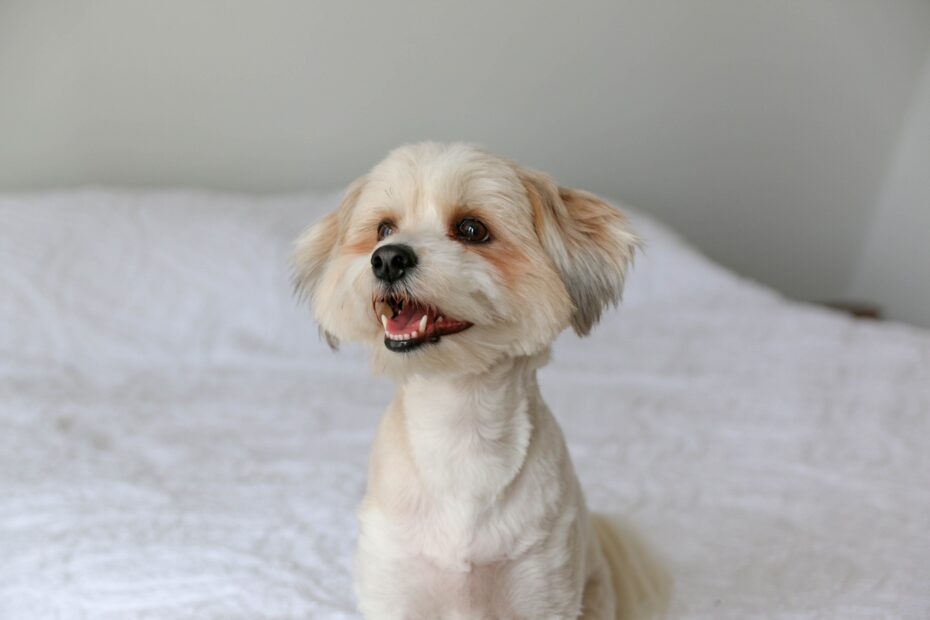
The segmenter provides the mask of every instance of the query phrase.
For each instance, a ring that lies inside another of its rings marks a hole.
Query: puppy
[[[424,143],[399,148],[350,187],[340,207],[307,230],[296,243],[296,280],[329,342],[358,341],[373,344],[373,368],[396,381],[396,393],[381,422],[371,455],[367,491],[358,513],[360,529],[356,561],[356,594],[364,617],[379,620],[500,619],[609,619],[659,614],[666,595],[663,575],[636,542],[589,514],[559,427],[541,397],[535,372],[548,361],[551,342],[570,324],[579,335],[588,334],[607,305],[617,303],[638,241],[621,213],[590,193],[559,187],[549,177],[465,144]]]

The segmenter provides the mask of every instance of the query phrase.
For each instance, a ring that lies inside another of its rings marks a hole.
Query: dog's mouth
[[[391,295],[373,301],[374,311],[384,330],[385,335],[384,344],[389,350],[397,352],[406,352],[414,350],[424,345],[439,342],[441,337],[459,333],[471,327],[472,323],[448,317],[432,304],[421,302],[406,296]]]

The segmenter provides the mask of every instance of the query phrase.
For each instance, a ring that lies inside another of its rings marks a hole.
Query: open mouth
[[[446,316],[436,307],[405,296],[391,295],[384,298],[376,299],[373,304],[375,314],[382,325],[385,335],[384,344],[390,351],[401,352],[411,351],[426,344],[439,342],[440,338],[466,330],[473,324]]]

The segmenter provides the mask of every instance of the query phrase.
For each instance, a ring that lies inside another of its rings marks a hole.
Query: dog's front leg
[[[429,575],[423,560],[406,552],[392,537],[383,535],[378,527],[371,527],[372,532],[366,531],[366,525],[363,521],[355,563],[355,587],[359,609],[366,620],[437,620],[443,617],[431,592]]]

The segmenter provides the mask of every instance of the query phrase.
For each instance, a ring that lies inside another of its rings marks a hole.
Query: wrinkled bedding
[[[357,618],[351,586],[354,510],[363,492],[367,450],[392,386],[369,375],[363,350],[350,347],[333,354],[320,340],[307,310],[295,302],[287,273],[290,244],[301,228],[337,203],[337,193],[252,198],[190,191],[148,192],[85,191],[0,196],[0,619],[115,618]],[[676,581],[672,618],[930,619],[930,333],[898,324],[856,321],[831,311],[791,302],[710,262],[658,223],[638,214],[633,220],[648,245],[631,273],[624,303],[585,340],[564,334],[541,378],[542,390],[561,424],[592,509],[625,518],[666,558]]]

